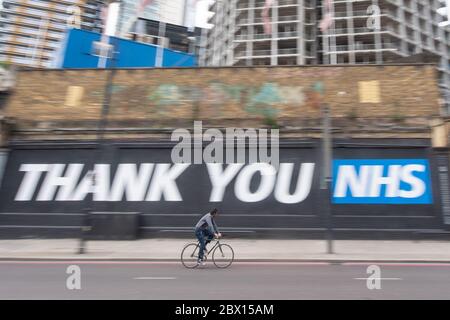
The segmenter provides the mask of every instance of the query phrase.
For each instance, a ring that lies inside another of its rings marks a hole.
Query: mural
[[[238,107],[241,111],[251,115],[257,115],[265,117],[275,117],[279,112],[280,105],[294,105],[301,106],[306,102],[308,89],[298,86],[290,86],[282,85],[276,82],[266,82],[260,85],[243,85],[229,84],[219,81],[213,81],[205,86],[189,85],[183,85],[172,83],[162,83],[156,86],[149,86],[115,85],[113,89],[113,94],[130,97],[128,104],[134,108],[138,107],[133,101],[133,97],[139,97],[139,103],[140,107],[150,108],[154,113],[161,114],[185,107],[191,108],[196,105],[201,105],[212,109],[217,115],[221,115],[227,106],[234,105]],[[122,104],[122,107],[127,107]]]

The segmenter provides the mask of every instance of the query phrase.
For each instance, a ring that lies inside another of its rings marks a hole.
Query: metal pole
[[[164,51],[164,40],[166,28],[166,23],[161,21],[159,21],[158,26],[159,26],[158,31],[158,36],[159,46],[158,44],[155,60],[155,67],[162,67],[163,65]]]
[[[333,229],[332,225],[331,204],[331,187],[332,175],[331,171],[332,153],[331,130],[331,123],[330,110],[328,105],[322,102],[321,107],[322,111],[323,127],[323,172],[322,183],[321,187],[323,191],[323,194],[326,199],[324,199],[325,209],[326,228],[327,250],[328,255],[333,253]]]
[[[110,104],[112,95],[113,87],[113,82],[116,71],[116,64],[118,57],[115,55],[119,52],[118,45],[118,36],[116,35],[112,37],[112,48],[110,70],[107,78],[105,90],[105,94],[102,107],[101,117],[98,128],[98,141],[100,146],[104,145],[103,144],[104,136],[104,132],[106,127],[107,121],[107,116],[109,113]],[[116,30],[120,30],[122,26],[122,21],[123,1],[119,1],[119,5],[118,24]],[[107,70],[108,68],[107,64],[106,66]]]
[[[102,150],[105,144],[104,133],[107,123],[107,118],[109,111],[113,88],[113,82],[116,70],[116,52],[118,52],[118,37],[111,37],[112,41],[112,49],[110,70],[106,71],[108,72],[105,88],[105,93],[102,106],[101,114],[97,130],[97,155],[94,151],[93,155],[94,159],[101,159],[102,155]],[[85,253],[86,249],[85,250],[86,241],[85,234],[92,229],[91,224],[90,213],[91,209],[85,209],[82,230],[80,241],[79,255]],[[123,2],[120,2],[118,23],[119,29],[121,26],[121,18]],[[95,170],[91,172],[92,176],[92,185],[97,184],[97,179]],[[106,70],[109,67],[105,64]]]

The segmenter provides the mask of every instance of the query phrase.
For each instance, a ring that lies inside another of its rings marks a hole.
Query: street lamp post
[[[323,168],[322,187],[323,193],[326,198],[324,202],[325,206],[325,210],[326,226],[327,230],[326,234],[327,244],[327,253],[330,254],[334,253],[333,250],[333,229],[332,225],[331,202],[331,189],[332,175],[331,171],[332,153],[331,126],[330,108],[327,104],[323,103],[321,105],[322,112],[323,126]]]
[[[333,246],[333,233],[331,207],[331,193],[332,173],[331,169],[332,157],[332,151],[331,112],[328,104],[323,102],[324,86],[323,81],[317,81],[314,85],[314,91],[319,95],[320,109],[322,121],[322,170],[320,182],[320,188],[322,191],[324,207],[324,213],[326,229],[327,251],[328,255],[334,253]]]
[[[111,40],[111,62],[109,68],[110,69],[107,75],[106,83],[105,88],[105,93],[102,106],[100,121],[98,127],[98,143],[101,150],[104,145],[104,137],[110,106],[113,91],[113,87],[115,75],[117,70],[117,65],[119,49],[119,41],[118,36],[120,35],[120,31],[122,27],[124,4],[122,0],[111,1],[119,4],[118,13],[117,23],[114,29],[115,30]],[[108,69],[107,63],[105,66]],[[106,56],[109,57],[109,54]]]
[[[105,87],[105,92],[103,100],[101,113],[97,129],[97,152],[93,152],[93,157],[98,160],[101,159],[106,143],[104,135],[105,133],[113,90],[113,84],[116,71],[116,62],[118,50],[118,41],[117,37],[113,36],[112,41],[111,63],[108,71]],[[84,254],[86,251],[86,233],[92,230],[92,222],[90,213],[92,210],[87,206],[84,211],[84,217],[81,236],[78,254]],[[119,3],[118,29],[120,30],[122,21],[122,17],[123,1],[114,1]],[[90,174],[94,186],[97,182],[95,168]],[[105,58],[104,68],[108,69],[107,60],[109,56],[109,52]],[[104,45],[109,43],[109,37],[102,38],[103,41],[107,41]]]

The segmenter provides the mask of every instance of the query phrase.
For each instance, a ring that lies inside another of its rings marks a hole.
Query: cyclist
[[[198,260],[197,263],[201,265],[205,265],[205,262],[203,261],[204,251],[207,244],[214,238],[212,237],[220,238],[221,234],[218,230],[217,223],[216,225],[215,219],[218,215],[218,211],[215,207],[212,211],[204,215],[198,222],[195,227],[195,234],[200,244]]]

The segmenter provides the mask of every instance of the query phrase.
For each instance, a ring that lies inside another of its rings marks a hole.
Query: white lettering
[[[42,173],[48,170],[48,164],[22,164],[19,171],[25,172],[25,174],[17,193],[14,201],[30,201],[35,193],[35,190]]]
[[[140,166],[139,173],[135,164],[120,164],[116,172],[109,200],[112,201],[121,201],[125,192],[126,201],[143,201],[148,187],[154,164],[150,163],[145,163]]]
[[[238,199],[244,202],[257,202],[267,198],[272,191],[274,187],[276,176],[276,171],[274,167],[268,164],[264,163],[254,163],[247,166],[242,170],[237,178],[235,185],[235,194]],[[261,175],[261,180],[258,188],[255,192],[251,192],[250,188],[251,180],[254,174],[259,171]]]
[[[384,178],[383,174],[384,166],[380,165],[371,166],[372,175],[370,186],[369,197],[379,197],[380,195],[382,185],[386,185],[386,191],[385,193],[386,197],[398,197],[398,192],[400,185],[400,173],[402,169],[402,165],[392,165],[388,166],[388,176]]]
[[[84,200],[88,193],[93,193],[93,201],[108,201],[110,178],[110,164],[97,164],[94,166],[94,170],[93,175],[90,171],[85,175],[77,187],[71,200],[74,201],[80,201]]]
[[[210,198],[209,202],[221,202],[223,199],[224,193],[227,186],[230,182],[236,175],[243,165],[238,163],[229,164],[224,171],[222,168],[222,164],[207,163],[207,167],[209,175],[213,188],[211,192]]]
[[[295,190],[294,194],[290,194],[289,191],[292,178],[292,174],[294,165],[293,163],[281,163],[278,175],[277,182],[275,190],[275,198],[280,202],[289,204],[302,202],[309,195],[311,188],[313,176],[314,168],[314,163],[303,163],[299,172],[299,176],[297,180],[296,190]]]
[[[183,201],[175,182],[176,178],[189,167],[189,164],[174,164],[171,168],[169,164],[157,164],[156,167],[149,191],[146,198],[147,201],[160,201],[163,194],[166,201]]]
[[[426,168],[424,165],[412,164],[404,166],[402,172],[401,177],[402,181],[411,185],[411,190],[409,191],[404,190],[400,190],[400,197],[405,198],[417,198],[421,196],[425,193],[426,189],[426,185],[425,185],[424,181],[414,176],[412,172],[425,172]]]
[[[349,187],[353,197],[365,197],[366,193],[366,187],[368,186],[370,170],[370,166],[362,165],[360,168],[359,177],[353,165],[341,165],[338,170],[334,195],[334,197],[340,198],[341,197],[346,197],[347,189]]]
[[[50,164],[49,169],[36,200],[39,201],[49,201],[53,200],[57,187],[60,187],[57,196],[56,201],[69,201],[72,193],[75,188],[81,173],[84,166],[83,164],[69,164],[67,170],[66,175],[62,176],[65,166],[65,164]]]

